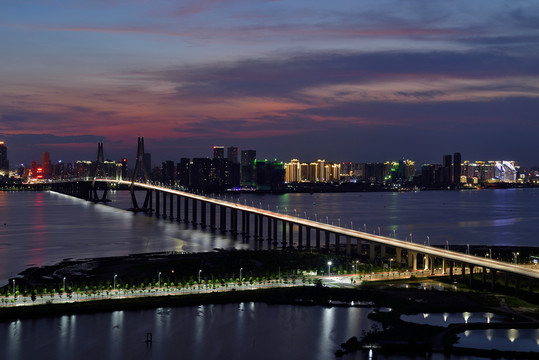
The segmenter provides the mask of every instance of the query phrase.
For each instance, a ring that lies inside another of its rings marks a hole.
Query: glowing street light
[[[330,261],[327,263],[328,267],[328,276],[331,276],[330,267],[331,269],[332,262]]]
[[[13,295],[15,299],[15,279],[13,279]]]
[[[200,269],[198,273],[198,284],[200,284],[201,280],[201,274],[202,270]]]
[[[241,284],[242,281],[242,272],[243,268],[240,268],[240,277],[239,278]]]
[[[161,272],[159,272],[158,275],[158,289],[160,286],[160,280]]]
[[[113,280],[113,288],[115,291],[116,287],[116,280],[117,274],[115,274]]]
[[[66,277],[63,277],[63,291],[66,292],[65,285]]]

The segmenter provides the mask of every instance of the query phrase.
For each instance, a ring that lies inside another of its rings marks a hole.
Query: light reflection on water
[[[424,324],[436,326],[447,326],[453,323],[457,324],[468,323],[486,323],[507,321],[511,319],[501,315],[496,315],[490,312],[482,313],[472,313],[470,312],[454,313],[443,312],[445,313],[426,313],[410,315],[401,315],[401,319],[404,321],[420,324]]]
[[[482,349],[489,349],[505,351],[539,352],[539,329],[486,329],[484,330],[468,330],[462,333],[458,342],[457,347],[466,347]]]
[[[202,231],[172,220],[131,213],[123,210],[131,206],[129,191],[113,191],[109,194],[113,201],[107,204],[95,204],[61,194],[45,192],[0,192],[0,217],[6,225],[0,227],[0,284],[29,266],[55,263],[66,258],[82,258],[125,255],[134,253],[166,251],[210,251],[216,248],[233,248],[243,249],[256,248],[261,245],[252,239],[245,241],[216,232]],[[255,205],[262,203],[262,208],[281,212],[296,213],[301,217],[320,220],[339,221],[345,226],[363,229],[364,225],[369,233],[375,232],[403,239],[413,233],[413,240],[422,243],[429,237],[430,243],[439,245],[478,244],[535,246],[534,237],[529,235],[536,233],[539,216],[539,189],[511,189],[498,191],[436,191],[412,193],[354,193],[265,195],[259,194],[239,194],[227,195],[227,199]]]

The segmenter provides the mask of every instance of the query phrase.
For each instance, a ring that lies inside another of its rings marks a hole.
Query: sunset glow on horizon
[[[260,156],[284,160],[325,158],[331,161],[381,161],[407,157],[422,162],[439,162],[443,153],[461,152],[466,159],[510,158],[528,166],[539,164],[534,145],[539,123],[539,3],[524,1],[455,1],[451,2],[413,1],[299,1],[193,0],[181,2],[159,1],[22,1],[4,0],[0,13],[0,79],[0,139],[8,145],[11,164],[27,163],[49,150],[53,160],[94,159],[98,141],[105,142],[105,157],[113,159],[136,156],[136,138],[143,135],[155,161],[209,156],[212,145],[237,146],[241,149],[255,149]]]

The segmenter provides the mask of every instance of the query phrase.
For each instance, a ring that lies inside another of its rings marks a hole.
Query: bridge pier
[[[395,248],[396,256],[396,263],[400,266],[401,266],[402,260],[402,248]]]
[[[216,229],[216,204],[214,203],[210,203],[210,229],[213,231],[217,230]]]
[[[369,242],[369,259],[372,263],[375,259],[375,244],[373,242]]]
[[[160,195],[159,191],[156,190],[155,193],[155,216],[158,217],[160,216]],[[151,202],[150,204],[150,209],[151,207]],[[153,190],[149,190],[150,192]]]
[[[198,225],[198,202],[196,199],[192,199],[192,222],[195,227]]]
[[[259,241],[263,241],[264,237],[263,227],[264,219],[264,215],[260,214],[259,217],[259,231],[258,235]]]
[[[329,231],[325,231],[325,243],[326,251],[330,252],[330,233]]]
[[[311,247],[311,236],[312,228],[309,226],[307,226],[306,229],[306,246],[309,250]]]
[[[496,270],[492,269],[490,269],[491,277],[491,290],[493,291],[495,290],[496,278]]]
[[[200,223],[202,228],[205,229],[207,226],[207,202],[205,201],[201,201],[201,209],[200,211],[201,219]]]
[[[340,234],[335,233],[334,235],[335,239],[335,253],[340,253]]]
[[[250,238],[250,213],[248,212],[244,212],[245,214],[245,238],[248,239]]]
[[[231,209],[230,224],[231,231],[233,235],[237,235],[238,233],[238,210],[236,209]]]
[[[272,239],[272,229],[273,231],[272,224],[272,218],[268,216],[267,219],[267,239],[268,243],[271,243]]]
[[[225,233],[227,229],[226,228],[226,207],[222,205],[220,205],[220,226],[219,228],[222,233]]]
[[[277,220],[276,218],[272,220],[273,224],[273,234],[274,236],[273,241],[273,245],[275,248],[278,244],[278,218]]]
[[[282,246],[283,250],[285,248],[287,244],[286,237],[286,222],[285,220],[281,220],[282,226]]]
[[[320,250],[320,233],[321,233],[320,229],[317,228],[315,231],[315,245],[317,250]]]
[[[381,257],[382,260],[385,259],[386,255],[386,246],[384,245],[380,245]]]
[[[301,250],[303,249],[303,227],[302,225],[298,225],[298,249]]]
[[[181,222],[182,221],[181,214],[181,198],[183,198],[179,195],[177,195],[176,198],[176,220],[177,222]]]
[[[162,213],[163,218],[166,218],[167,216],[166,212],[167,208],[167,204],[166,202],[167,198],[167,194],[166,192],[162,192],[163,198],[163,206],[162,210],[163,214]]]
[[[170,215],[169,217],[172,221],[174,218],[173,212],[174,206],[173,207],[174,194],[172,193],[170,193],[170,201],[169,211]]]
[[[346,255],[349,256],[351,255],[351,238],[350,236],[346,236]]]
[[[294,223],[290,222],[288,223],[289,241],[288,239],[289,247],[292,248],[293,248],[294,244],[293,240],[294,230]]]
[[[184,197],[184,223],[189,223],[189,199],[188,197]]]

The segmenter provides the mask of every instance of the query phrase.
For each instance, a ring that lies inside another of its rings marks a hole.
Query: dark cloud
[[[446,52],[410,52],[356,53],[316,53],[294,56],[284,59],[251,59],[225,64],[219,63],[177,68],[154,73],[154,76],[177,83],[177,95],[183,97],[196,97],[203,96],[227,98],[241,96],[284,98],[297,98],[300,90],[324,85],[343,84],[367,84],[383,81],[391,77],[392,79],[405,78],[428,79],[434,76],[464,78],[495,78],[521,75],[534,76],[539,75],[538,57],[519,56],[488,52]]]

